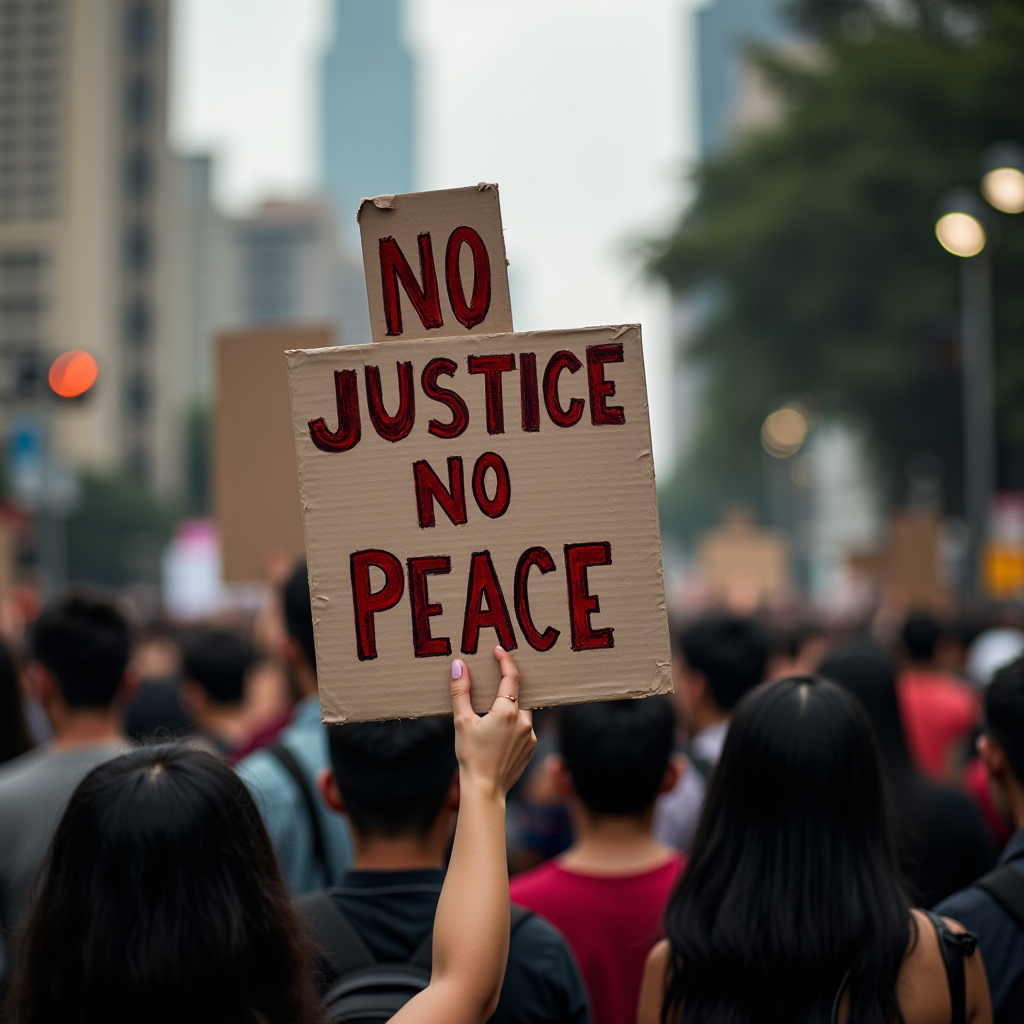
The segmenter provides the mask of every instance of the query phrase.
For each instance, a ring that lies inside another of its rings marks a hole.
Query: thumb
[[[471,681],[468,667],[465,662],[457,659],[452,661],[451,666],[452,680],[451,678],[450,694],[454,719],[456,720],[470,716],[475,717],[471,699]]]

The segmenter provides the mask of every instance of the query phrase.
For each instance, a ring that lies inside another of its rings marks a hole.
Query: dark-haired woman
[[[870,647],[852,646],[835,650],[822,662],[818,672],[850,692],[865,708],[879,744],[883,768],[893,800],[901,860],[913,897],[928,908],[966,887],[993,868],[997,859],[980,812],[971,797],[955,788],[930,779],[917,769],[908,747],[900,714],[894,670],[882,653]]]
[[[18,670],[13,655],[6,644],[0,641],[0,765],[30,750],[34,744],[25,714],[24,697]]]
[[[275,861],[272,845],[251,795],[231,769],[211,754],[172,745],[140,749],[96,767],[78,786],[58,826],[44,870],[40,892],[24,933],[10,1013],[15,1024],[101,1024],[206,1022],[223,1024],[312,1024],[323,1016],[312,983],[311,954]],[[509,941],[509,905],[504,840],[505,796],[530,758],[535,743],[529,713],[518,710],[518,677],[511,657],[497,649],[503,675],[491,712],[479,718],[472,710],[468,672],[462,662],[453,663],[452,696],[461,787],[461,807],[451,862],[435,918],[433,972],[430,985],[393,1018],[396,1024],[480,1024],[495,1010]]]
[[[710,786],[688,867],[665,911],[666,938],[649,956],[639,1008],[639,1024],[857,1024],[990,1024],[991,1008],[981,957],[960,927],[912,909],[903,887],[888,818],[887,798],[878,749],[863,707],[837,684],[797,676],[761,686],[746,697],[737,710]]]

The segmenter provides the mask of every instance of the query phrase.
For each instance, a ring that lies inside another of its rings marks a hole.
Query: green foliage
[[[161,499],[145,484],[132,476],[88,474],[81,481],[82,493],[80,505],[67,523],[68,576],[71,581],[116,588],[133,583],[159,583],[159,555],[182,511],[173,503]]]
[[[948,188],[978,183],[980,154],[995,141],[1024,139],[1024,2],[1008,0],[943,13],[936,3],[918,0],[932,13],[897,24],[870,14],[869,4],[844,4],[857,8],[856,32],[825,26],[814,66],[761,53],[758,62],[786,99],[787,115],[779,126],[751,137],[696,172],[696,198],[673,231],[648,249],[648,269],[678,292],[703,299],[711,309],[686,355],[704,382],[695,445],[662,496],[663,527],[681,536],[714,519],[721,502],[733,498],[757,499],[761,491],[760,423],[775,404],[796,393],[811,392],[828,414],[857,418],[865,424],[880,466],[895,481],[910,456],[923,449],[938,453],[945,467],[947,504],[955,508],[960,500],[960,378],[955,356],[959,307],[958,260],[941,249],[933,235],[937,202]],[[1024,215],[1014,218],[993,212],[999,228],[992,248],[1001,486],[1024,486]],[[825,0],[810,0],[804,7],[828,10]]]

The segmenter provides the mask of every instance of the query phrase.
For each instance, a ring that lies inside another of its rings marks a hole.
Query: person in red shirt
[[[661,917],[665,903],[684,863],[679,854],[653,839],[651,831],[655,800],[674,786],[680,769],[673,756],[674,715],[668,698],[654,697],[643,700],[624,700],[575,706],[562,709],[559,733],[561,756],[551,756],[548,766],[572,813],[575,841],[563,855],[511,880],[511,900],[545,918],[564,935],[575,955],[590,994],[594,1024],[634,1024],[645,958],[662,934]]]
[[[898,697],[908,744],[915,761],[926,774],[937,779],[950,779],[956,775],[955,762],[958,756],[964,758],[971,753],[966,748],[980,720],[980,702],[970,685],[940,670],[936,664],[936,652],[941,636],[941,627],[931,615],[918,613],[909,616],[900,632],[906,668],[899,678]]]

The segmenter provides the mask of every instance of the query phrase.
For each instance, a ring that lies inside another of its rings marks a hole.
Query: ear
[[[683,759],[678,755],[673,755],[670,759],[660,784],[658,791],[658,796],[672,791],[675,787],[682,773],[685,769]]]
[[[137,694],[140,684],[140,680],[138,675],[130,666],[126,671],[116,694],[116,700],[123,705],[130,703]]]
[[[53,696],[60,695],[56,683],[50,671],[38,661],[31,661],[26,665],[24,675],[26,693],[44,707]]]
[[[317,790],[323,802],[327,808],[339,814],[346,814],[346,807],[341,792],[333,772],[330,768],[322,768],[318,774],[317,779]]]
[[[460,808],[461,792],[460,774],[457,768],[453,774],[448,794],[446,798],[446,806],[450,812],[455,813]]]
[[[178,685],[179,696],[188,711],[193,714],[201,712],[207,703],[206,691],[193,680],[186,678],[180,681]]]
[[[279,652],[283,660],[290,666],[294,668],[305,663],[306,659],[301,647],[295,639],[289,633],[283,633],[279,642]]]
[[[1009,778],[1011,771],[1005,753],[1002,748],[990,735],[982,734],[977,740],[977,748],[984,764],[989,778],[996,783],[1004,783]]]
[[[551,779],[558,796],[564,800],[570,800],[576,797],[576,793],[570,773],[562,757],[557,754],[551,754],[546,757],[544,766]]]

